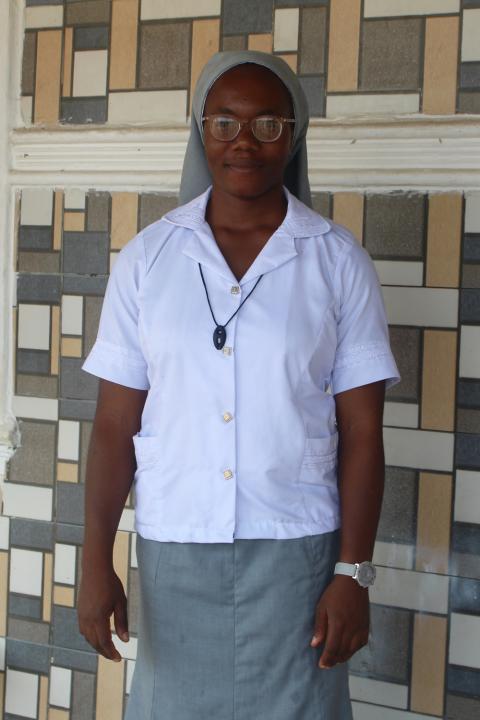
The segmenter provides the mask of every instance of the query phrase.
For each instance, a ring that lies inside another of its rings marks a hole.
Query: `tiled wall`
[[[430,715],[465,720],[480,716],[480,516],[480,252],[480,194],[379,194],[341,193],[315,195],[316,209],[353,229],[374,259],[383,287],[390,322],[391,342],[404,380],[388,392],[385,414],[386,489],[375,554],[379,578],[372,592],[372,640],[350,661],[352,694],[357,720],[416,720]],[[119,665],[100,659],[78,633],[75,606],[81,555],[85,466],[98,382],[79,368],[94,342],[107,275],[120,248],[139,230],[176,204],[176,198],[152,194],[35,190],[23,190],[18,212],[17,305],[13,309],[15,333],[15,411],[20,423],[23,443],[12,459],[5,489],[5,515],[0,522],[0,636],[6,636],[6,670],[0,677],[6,685],[5,718],[32,717],[55,720],[120,720],[134,664],[138,589],[132,504],[125,508],[115,546],[115,566],[127,589],[132,637],[128,645],[116,640],[125,660]]]
[[[93,0],[26,0],[25,22],[26,26],[22,86],[22,105],[25,122],[37,124],[74,123],[183,122],[190,113],[191,92],[201,68],[211,54],[220,49],[260,49],[283,56],[298,73],[307,94],[313,116],[328,117],[375,113],[393,114],[418,113],[441,115],[459,113],[480,113],[480,8],[479,0],[251,0]]]

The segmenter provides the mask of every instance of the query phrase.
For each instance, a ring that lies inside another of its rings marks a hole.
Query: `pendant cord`
[[[214,322],[216,326],[219,326],[215,318],[211,305],[205,281],[200,263],[198,263],[201,276],[202,280],[205,290],[208,303],[212,316]],[[226,327],[230,321],[240,309],[244,303],[248,298],[251,294],[260,280],[264,275],[260,275],[257,281],[252,289],[240,304],[238,308],[223,326]]]

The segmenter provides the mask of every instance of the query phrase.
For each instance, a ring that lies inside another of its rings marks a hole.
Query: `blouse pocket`
[[[337,479],[338,431],[332,435],[320,438],[307,438],[305,448],[304,457],[300,469],[299,482],[303,483],[319,485],[337,485]]]
[[[157,436],[142,436],[137,434],[132,437],[134,443],[137,468],[141,470],[154,465],[159,457],[160,443],[160,438]]]

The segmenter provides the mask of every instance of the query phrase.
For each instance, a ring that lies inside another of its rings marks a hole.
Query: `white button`
[[[240,293],[240,289],[241,290],[239,286],[233,286],[232,285],[230,293],[235,295]]]
[[[225,469],[223,473],[225,479],[229,479],[233,477],[233,472],[229,469]]]
[[[225,412],[223,415],[223,420],[226,422],[228,422],[232,420],[233,419],[233,415],[229,412]]]
[[[227,355],[231,355],[233,351],[233,348],[229,346],[224,346],[222,350],[223,354]]]

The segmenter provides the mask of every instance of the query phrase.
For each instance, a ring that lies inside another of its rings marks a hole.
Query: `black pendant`
[[[221,350],[226,342],[226,330],[224,326],[218,325],[217,326],[214,331],[213,336],[213,341],[216,349]]]

